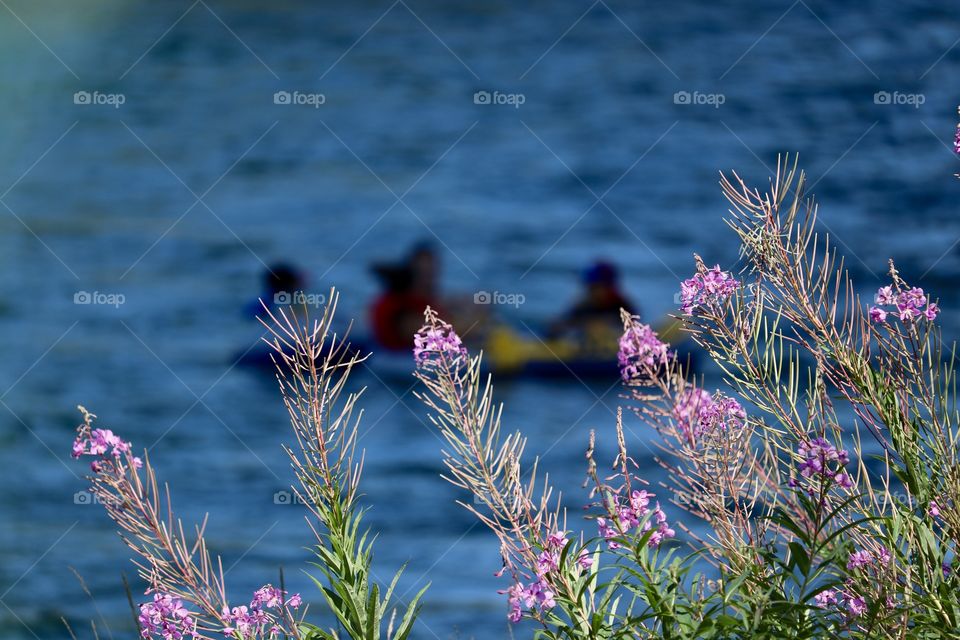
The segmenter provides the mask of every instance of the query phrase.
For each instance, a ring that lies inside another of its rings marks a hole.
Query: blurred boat
[[[619,334],[610,329],[594,331],[587,335],[547,338],[528,332],[521,332],[507,325],[497,325],[487,330],[484,336],[469,346],[472,353],[483,352],[483,366],[486,371],[500,378],[567,379],[616,379],[620,374],[617,359]],[[377,377],[409,377],[414,369],[412,350],[386,350],[367,338],[351,341],[351,348],[361,355],[370,354],[360,369],[366,368]],[[270,349],[265,345],[260,345],[234,359],[239,364],[252,367],[274,368]],[[676,349],[678,358],[692,368],[696,367],[695,352],[685,348],[682,343]],[[678,324],[671,321],[662,326],[659,333],[663,339],[670,341],[678,334]]]

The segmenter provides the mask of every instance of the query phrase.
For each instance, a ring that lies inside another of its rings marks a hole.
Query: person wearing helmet
[[[579,298],[560,320],[553,324],[550,333],[555,336],[571,332],[583,332],[600,325],[619,329],[621,325],[620,312],[621,307],[631,313],[636,313],[636,308],[620,290],[618,269],[613,264],[599,259],[583,271],[581,280],[583,288]]]

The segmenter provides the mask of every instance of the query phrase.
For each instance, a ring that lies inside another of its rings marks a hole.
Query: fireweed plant
[[[803,194],[804,174],[783,157],[767,194],[750,188],[735,174],[720,181],[731,208],[728,223],[739,239],[744,268],[736,275],[695,258],[696,272],[680,285],[680,316],[688,333],[722,372],[725,389],[706,389],[674,351],[638,318],[626,314],[618,359],[633,416],[655,431],[667,480],[654,492],[627,450],[621,412],[613,431],[618,451],[609,476],[598,471],[591,432],[587,454],[591,525],[576,533],[536,461],[524,464],[525,437],[501,429],[502,407],[494,404],[491,380],[482,373],[481,356],[470,357],[453,328],[429,309],[413,350],[423,400],[445,441],[446,479],[473,495],[461,502],[499,539],[508,620],[532,619],[537,638],[960,638],[960,582],[955,564],[960,516],[956,381],[951,349],[944,349],[936,322],[940,308],[924,290],[910,286],[890,262],[888,280],[865,308],[829,239],[816,233],[817,209]]]
[[[299,502],[307,506],[312,517],[307,519],[315,537],[313,566],[321,577],[311,576],[338,626],[327,630],[306,621],[301,595],[286,593],[281,572],[279,587],[268,583],[241,602],[229,601],[220,558],[211,554],[204,536],[205,521],[188,537],[180,520],[175,517],[168,489],[161,491],[147,455],[135,457],[131,444],[107,429],[93,428],[94,415],[81,407],[82,418],[73,447],[74,458],[91,457],[91,492],[115,523],[123,540],[135,552],[139,576],[147,583],[148,600],[137,607],[137,624],[142,638],[178,639],[201,638],[328,640],[351,639],[376,640],[403,640],[410,636],[425,586],[400,616],[391,599],[401,572],[384,588],[371,578],[373,537],[362,526],[364,511],[360,506],[358,492],[363,458],[355,453],[359,416],[353,412],[360,393],[342,395],[352,368],[361,361],[347,343],[330,330],[338,296],[331,291],[330,304],[312,325],[291,310],[267,311],[269,336],[277,368],[277,377],[296,438],[296,448],[285,447],[300,485],[292,488]]]
[[[956,558],[960,513],[956,385],[952,352],[941,343],[936,300],[906,282],[894,266],[869,305],[864,306],[828,238],[816,234],[816,207],[803,194],[804,175],[783,158],[767,193],[748,188],[737,175],[720,180],[731,207],[728,223],[739,239],[744,267],[737,275],[695,257],[696,272],[680,285],[680,317],[687,332],[722,372],[724,389],[710,389],[642,319],[625,314],[618,356],[630,416],[655,431],[666,480],[654,488],[628,450],[622,409],[611,434],[618,450],[611,465],[596,462],[593,431],[586,451],[588,526],[571,524],[547,477],[522,460],[526,439],[501,428],[502,408],[494,403],[491,381],[451,327],[429,309],[413,349],[421,397],[445,440],[446,479],[473,495],[461,501],[499,540],[506,616],[510,622],[533,621],[535,637],[548,639],[723,638],[960,638],[960,582]],[[423,591],[400,613],[391,600],[399,574],[385,588],[371,578],[372,535],[363,527],[359,493],[363,456],[357,453],[358,393],[343,394],[349,374],[361,359],[330,330],[337,299],[331,292],[331,303],[315,323],[288,311],[267,315],[279,382],[297,442],[287,450],[300,485],[293,490],[310,511],[317,586],[337,628],[325,629],[309,622],[300,596],[268,583],[240,602],[229,600],[220,560],[208,550],[202,522],[189,537],[173,511],[168,490],[161,491],[150,459],[109,429],[94,428],[94,416],[84,409],[72,455],[91,458],[91,490],[116,524],[149,588],[136,613],[141,638],[401,639],[410,637]]]

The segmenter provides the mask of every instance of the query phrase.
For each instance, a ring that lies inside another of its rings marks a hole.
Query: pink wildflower
[[[639,533],[643,534],[653,529],[647,544],[651,547],[657,547],[665,538],[674,537],[677,533],[668,524],[666,516],[658,502],[652,510],[649,506],[650,498],[654,495],[644,490],[632,492],[627,502],[615,505],[616,521],[609,521],[605,518],[597,518],[597,522],[600,536],[607,540],[608,547],[614,550],[620,548],[620,544],[613,540],[635,528],[639,528]]]
[[[544,580],[541,578],[535,582],[530,584],[524,592],[525,603],[529,609],[536,605],[542,610],[547,610],[554,607],[556,603],[554,599],[556,594]]]
[[[542,576],[551,571],[557,570],[559,565],[559,555],[553,551],[547,550],[540,553],[537,559],[536,568],[536,572],[538,576]]]
[[[414,335],[414,357],[418,366],[424,366],[435,362],[440,359],[447,358],[455,362],[467,357],[467,352],[460,338],[451,325],[436,318],[433,323],[425,325]]]
[[[692,439],[718,430],[739,429],[744,425],[747,415],[737,400],[720,393],[714,395],[702,389],[692,387],[684,390],[680,395],[672,412],[683,435]]]
[[[955,153],[960,154],[960,124],[958,124],[956,129],[953,148]]]
[[[853,482],[849,474],[841,468],[849,463],[849,453],[845,450],[835,448],[829,441],[821,437],[799,445],[797,452],[803,459],[797,466],[801,479],[807,481],[805,491],[812,496],[818,494],[834,483],[844,489],[852,488]],[[802,482],[792,477],[789,484],[792,488],[800,486]]]
[[[566,545],[567,539],[564,531],[556,531],[549,534],[547,538],[547,547],[553,549],[562,549]]]
[[[141,637],[146,638],[156,635],[166,640],[180,640],[184,638],[201,638],[196,629],[196,618],[184,606],[181,600],[167,594],[155,593],[152,602],[139,605],[138,619],[141,629]]]
[[[864,598],[857,596],[856,597],[847,599],[847,606],[851,616],[856,617],[862,616],[866,609],[866,604]]]
[[[680,294],[681,310],[684,314],[692,314],[696,309],[716,306],[727,300],[739,287],[740,283],[727,272],[721,270],[719,264],[682,282]]]
[[[108,467],[104,463],[119,463],[120,459],[132,450],[131,443],[123,440],[109,429],[89,429],[84,425],[82,425],[72,446],[72,457],[76,459],[84,455],[95,456],[99,459],[91,463],[91,468],[96,474]],[[139,457],[131,457],[131,463],[134,469],[142,467],[142,462]]]
[[[886,321],[889,313],[894,313],[901,322],[910,323],[922,317],[930,321],[935,320],[940,310],[937,304],[929,301],[929,297],[925,294],[923,289],[915,287],[904,291],[896,291],[889,285],[879,289],[875,296],[876,306],[872,306],[869,311],[870,317],[873,322],[882,323]],[[893,307],[889,311],[882,307]]]
[[[641,323],[634,317],[619,341],[618,361],[622,376],[625,381],[639,377],[644,368],[652,369],[667,363],[669,358],[668,345],[659,340],[656,333],[647,325]]]
[[[872,564],[874,559],[871,553],[866,550],[861,550],[852,553],[849,558],[847,565],[847,569],[852,571]]]
[[[837,592],[832,589],[827,589],[817,594],[814,598],[816,605],[821,608],[825,608],[836,605],[838,602]]]
[[[508,597],[508,620],[513,623],[519,622],[522,617],[522,601],[524,590],[524,585],[518,582],[510,587],[507,591]]]
[[[271,637],[286,633],[274,614],[267,610],[281,608],[284,604],[285,591],[268,584],[256,590],[248,606],[241,606],[230,609],[225,607],[222,614],[222,619],[225,624],[223,630],[224,636],[231,637],[238,634],[242,637]],[[295,594],[286,602],[286,606],[296,609],[303,603],[300,594]]]

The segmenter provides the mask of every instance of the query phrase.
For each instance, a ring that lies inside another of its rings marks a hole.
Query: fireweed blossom
[[[846,615],[851,618],[856,618],[862,616],[867,610],[866,600],[863,596],[847,591],[836,589],[826,589],[814,596],[814,604],[819,608],[844,612],[843,607],[845,607]],[[890,609],[894,608],[895,602],[889,599],[886,606]],[[847,586],[849,589],[850,585],[848,580]]]
[[[826,608],[838,605],[838,595],[836,591],[832,589],[827,589],[817,594],[814,598],[815,604],[821,608]]]
[[[939,503],[935,500],[931,500],[927,512],[930,517],[935,519],[941,516],[941,509]]]
[[[846,566],[848,571],[854,571],[867,568],[876,567],[883,567],[888,566],[892,558],[891,552],[885,546],[881,546],[875,553],[865,549],[858,550],[851,553]]]
[[[508,595],[508,612],[507,617],[509,621],[515,623],[521,620],[525,610],[531,613],[548,611],[556,605],[556,594],[550,585],[546,573],[538,574],[535,580],[526,585],[522,581],[518,581],[505,592],[499,591]]]
[[[160,637],[164,640],[177,640],[202,637],[197,631],[196,615],[188,611],[181,600],[167,594],[155,593],[153,601],[139,605],[139,611],[138,620],[142,638]]]
[[[845,450],[836,448],[824,438],[820,437],[799,445],[797,449],[797,453],[801,460],[796,467],[801,479],[791,478],[788,485],[795,488],[803,486],[808,495],[812,496],[826,492],[834,483],[844,489],[849,489],[853,487],[853,481],[850,475],[843,469],[849,462],[849,453]]]
[[[866,612],[866,603],[864,598],[860,596],[856,596],[851,598],[847,598],[847,607],[849,612],[852,617],[858,617],[862,615]]]
[[[954,140],[953,147],[955,153],[960,154],[960,123],[958,123],[956,127]],[[960,107],[958,107],[958,114],[960,114]]]
[[[848,570],[856,570],[873,564],[873,556],[868,550],[859,550],[861,551],[852,552],[846,565]]]
[[[508,620],[515,623],[521,620],[524,610],[545,612],[556,606],[556,593],[551,585],[551,576],[560,570],[560,556],[568,541],[565,531],[553,531],[546,536],[545,547],[537,556],[533,571],[535,579],[526,585],[518,579],[509,589],[498,593],[506,593],[508,597]],[[583,551],[577,558],[577,568],[586,569],[592,564],[592,560],[585,564]]]
[[[879,289],[875,296],[875,305],[870,308],[869,313],[871,320],[876,323],[885,323],[890,316],[898,318],[901,322],[910,323],[923,318],[929,321],[935,320],[940,311],[939,306],[935,303],[930,301],[928,296],[922,288],[914,287],[901,292],[888,285]]]
[[[841,613],[852,619],[862,616],[867,610],[867,598],[851,590],[853,584],[852,580],[847,580],[844,589],[827,589],[814,596],[814,604],[821,609],[830,609]],[[896,601],[888,596],[885,603],[887,609],[893,610],[896,606]]]
[[[85,455],[94,456],[99,458],[91,462],[91,467],[94,472],[99,472],[103,467],[103,462],[113,462],[122,467],[122,458],[132,450],[131,443],[123,440],[109,429],[98,429],[80,428],[72,447],[72,458],[77,459]],[[143,465],[140,457],[131,457],[131,463],[134,468],[139,468]]]
[[[426,324],[414,335],[414,345],[413,354],[417,366],[426,366],[442,359],[447,359],[453,363],[467,358],[468,354],[460,338],[451,325],[439,319],[434,311],[428,307],[426,311]]]
[[[508,596],[508,620],[513,623],[519,622],[522,618],[523,613],[524,585],[518,582],[510,587],[506,592]]]
[[[655,495],[645,490],[634,490],[627,501],[616,499],[612,507],[613,514],[610,518],[598,517],[597,522],[599,535],[605,539],[609,548],[614,551],[622,546],[615,540],[636,529],[641,536],[653,530],[646,544],[651,548],[659,546],[664,539],[676,536],[675,530],[669,526],[667,517],[658,502],[650,509],[650,498]]]
[[[532,611],[534,610],[547,611],[556,606],[556,594],[543,578],[540,578],[526,586],[521,582],[517,582],[506,591],[508,598],[508,621],[515,623],[522,619],[524,609]]]
[[[221,617],[226,626],[222,629],[224,636],[230,638],[238,635],[245,640],[251,639],[279,637],[288,633],[280,619],[280,612],[285,608],[297,609],[301,603],[300,594],[295,594],[285,601],[286,592],[269,584],[256,590],[249,605],[230,608],[225,607]]]
[[[739,430],[744,426],[747,415],[737,400],[722,393],[713,394],[697,387],[691,387],[684,390],[676,401],[673,411],[673,416],[681,433],[687,438],[692,440],[701,436],[718,431]]]
[[[681,283],[680,298],[680,310],[687,315],[692,315],[696,310],[703,309],[715,308],[731,297],[736,290],[740,287],[740,283],[728,272],[724,271],[717,265],[712,268],[704,269],[701,263],[702,271]]]
[[[669,346],[658,338],[657,333],[648,325],[640,323],[638,316],[624,316],[626,325],[625,330],[619,340],[618,362],[623,380],[628,381],[641,377],[644,371],[650,372],[667,363],[670,357]]]

